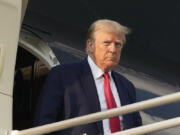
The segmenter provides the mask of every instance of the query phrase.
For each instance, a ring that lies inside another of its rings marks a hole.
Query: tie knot
[[[104,78],[109,78],[109,74],[107,73],[105,73],[103,74]]]

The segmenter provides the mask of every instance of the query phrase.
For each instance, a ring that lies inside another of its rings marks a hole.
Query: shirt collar
[[[91,69],[93,75],[95,79],[97,79],[103,75],[104,73],[94,62],[90,56],[88,54],[88,59],[87,59]],[[110,77],[109,77],[111,80],[111,71],[108,72],[108,73]]]

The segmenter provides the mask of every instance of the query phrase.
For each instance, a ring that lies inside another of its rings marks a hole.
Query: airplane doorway
[[[49,71],[45,64],[40,61],[40,60],[24,49],[18,46],[18,50],[16,64],[14,81],[13,98],[13,129],[20,130],[32,127],[33,125],[33,121],[36,104],[46,77]]]

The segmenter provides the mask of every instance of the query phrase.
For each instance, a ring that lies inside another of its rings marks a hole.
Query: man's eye
[[[104,45],[109,45],[110,43],[110,41],[104,41]]]
[[[115,45],[118,46],[122,46],[122,43],[116,42]]]

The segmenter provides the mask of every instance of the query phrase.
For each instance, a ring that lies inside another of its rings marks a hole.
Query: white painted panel
[[[0,94],[0,128],[3,132],[3,130],[8,130],[12,129],[12,97],[5,95],[1,93]]]
[[[4,65],[2,66],[3,68],[0,78],[0,92],[1,92],[8,95],[12,95],[13,82],[14,76],[14,70],[16,57],[17,45],[19,37],[20,25],[21,15],[21,11],[22,5],[21,7],[22,0],[0,0],[0,44],[4,45],[3,46],[3,50],[5,55],[4,58]],[[1,118],[0,121],[2,121]]]
[[[0,78],[3,71],[4,63],[4,55],[5,57],[4,50],[4,45],[2,44],[0,44]]]

